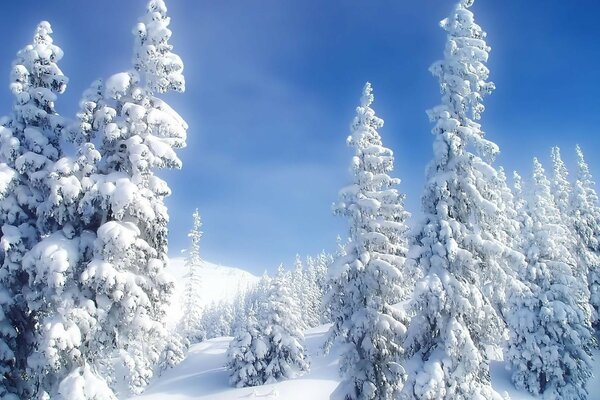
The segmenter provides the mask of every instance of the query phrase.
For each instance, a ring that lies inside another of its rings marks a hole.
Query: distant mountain
[[[255,285],[259,278],[248,272],[241,269],[216,264],[202,260],[202,288],[198,295],[204,305],[209,305],[214,302],[218,302],[222,300],[233,300],[236,294],[244,289],[244,291]],[[176,287],[176,294],[174,297],[169,318],[171,324],[175,323],[182,316],[181,295],[185,286],[185,276],[187,272],[185,265],[185,259],[182,257],[170,258],[167,270],[175,279]]]

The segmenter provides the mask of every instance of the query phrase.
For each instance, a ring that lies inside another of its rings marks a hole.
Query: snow
[[[305,331],[305,342],[311,362],[311,371],[299,378],[252,388],[233,388],[228,384],[229,374],[225,367],[227,349],[232,338],[226,337],[212,339],[192,346],[187,357],[181,364],[166,372],[148,387],[144,394],[130,399],[137,400],[236,400],[245,398],[295,400],[327,400],[339,383],[338,372],[338,362],[339,348],[334,346],[330,354],[324,355],[321,348],[326,338],[330,325],[325,325]],[[512,400],[535,400],[533,396],[515,389],[510,380],[510,372],[506,371],[502,362],[493,362],[491,367],[493,388],[500,394],[508,393]],[[591,394],[600,393],[600,351],[596,350],[594,354],[594,378],[588,387]]]
[[[236,268],[228,267],[202,260],[201,264],[200,304],[205,307],[213,303],[217,303],[223,300],[229,301],[233,301],[239,291],[247,289],[251,287],[258,282],[259,278],[246,271]],[[173,298],[169,313],[169,325],[173,325],[181,318],[183,310],[182,303],[183,299],[180,298],[179,294],[183,294],[185,283],[185,275],[187,271],[184,257],[175,257],[170,259],[166,271],[174,277],[177,294]]]
[[[325,357],[321,351],[329,326],[321,326],[317,328],[310,329],[305,332],[305,341],[311,360],[311,372],[295,379],[251,388],[232,388],[229,384],[229,374],[225,367],[227,349],[231,338],[226,337],[213,339],[192,346],[186,359],[180,364],[167,372],[149,387],[145,394],[134,398],[138,400],[186,400],[196,399],[225,400],[245,398],[276,399],[294,400],[299,399],[328,399],[330,394],[338,384],[337,371],[337,352],[333,351]]]

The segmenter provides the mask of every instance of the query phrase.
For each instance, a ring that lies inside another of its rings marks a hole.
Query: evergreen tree
[[[259,386],[266,382],[266,376],[267,358],[269,347],[265,337],[256,318],[254,310],[250,310],[246,323],[237,330],[233,339],[230,343],[227,354],[227,367],[230,372],[230,383],[236,387]]]
[[[308,363],[303,344],[303,335],[301,329],[300,311],[295,297],[291,292],[290,273],[285,272],[280,265],[276,278],[270,279],[263,277],[253,295],[258,302],[251,301],[246,323],[238,328],[228,350],[227,357],[227,366],[230,371],[230,383],[237,387],[256,386],[296,377],[308,370]]]
[[[588,281],[590,296],[590,301],[594,311],[593,320],[596,326],[598,325],[600,310],[600,206],[594,182],[581,149],[578,145],[576,148],[578,168],[578,172],[577,179],[574,186],[573,195],[571,200],[574,223],[574,231],[578,240],[579,260],[585,265],[588,270]]]
[[[28,378],[29,370],[27,360],[38,345],[39,338],[36,333],[42,318],[40,302],[35,302],[37,288],[45,290],[46,286],[35,281],[36,290],[29,286],[34,279],[24,264],[25,255],[46,235],[51,234],[59,229],[53,213],[49,210],[51,189],[48,183],[49,177],[62,154],[59,136],[65,120],[54,111],[57,95],[65,91],[68,80],[57,65],[63,55],[62,50],[53,43],[51,25],[44,21],[37,26],[31,43],[18,52],[17,57],[13,63],[10,78],[10,89],[15,97],[12,113],[0,121],[0,190],[0,224],[1,228],[0,279],[0,397],[5,398],[26,398],[39,390],[39,382]]]
[[[270,281],[270,285],[266,295],[264,307],[259,308],[259,315],[268,348],[268,354],[266,358],[265,379],[264,383],[273,383],[281,380],[294,378],[308,371],[309,366],[303,344],[304,336],[303,336],[300,310],[290,289],[290,276],[280,267],[276,276]]]
[[[350,239],[344,256],[339,257],[332,266],[332,276],[338,281],[341,294],[330,297],[342,301],[332,308],[334,334],[347,346],[340,362],[343,379],[331,398],[356,399],[391,399],[399,392],[405,377],[404,371],[399,362],[402,352],[401,344],[405,330],[403,314],[391,305],[403,292],[401,271],[407,250],[405,221],[409,215],[403,208],[404,196],[394,188],[401,181],[388,175],[393,169],[394,158],[391,150],[383,146],[381,138],[377,130],[383,126],[383,122],[372,109],[373,97],[371,85],[367,83],[364,88],[357,114],[353,121],[347,143],[355,150],[351,165],[352,184],[340,190],[336,213],[348,218]]]
[[[572,199],[573,193],[571,185],[568,179],[568,171],[561,157],[560,150],[556,145],[551,151],[551,156],[553,167],[553,172],[551,184],[551,190],[562,224],[568,233],[565,238],[567,244],[567,248],[571,253],[572,257],[575,257],[575,263],[573,272],[576,278],[584,283],[584,290],[586,294],[586,298],[589,300],[588,284],[587,283],[589,268],[584,259],[579,257],[581,244],[578,239],[575,229],[575,216],[572,207]]]
[[[496,309],[502,316],[505,322],[510,314],[511,297],[519,295],[528,288],[520,278],[520,272],[527,267],[521,241],[522,236],[518,209],[521,205],[516,204],[515,197],[508,184],[504,170],[501,166],[497,172],[496,176],[492,181],[496,189],[495,203],[498,210],[496,217],[486,229],[498,240],[503,244],[503,253],[499,261],[504,273],[498,275],[484,283],[482,287],[485,296],[490,298]]]
[[[171,331],[162,350],[158,363],[158,373],[161,374],[166,370],[172,368],[177,365],[185,359],[186,352],[190,345],[189,340],[175,331]]]
[[[79,206],[88,228],[97,233],[92,259],[81,274],[82,283],[97,305],[99,331],[94,345],[102,355],[99,359],[109,359],[116,355],[120,356],[129,373],[129,386],[132,393],[140,393],[153,375],[154,365],[158,362],[167,333],[164,321],[174,284],[164,270],[167,262],[167,230],[168,214],[163,200],[171,193],[167,183],[154,174],[156,169],[181,168],[181,163],[174,149],[184,147],[187,125],[169,105],[153,95],[171,90],[184,91],[183,66],[178,56],[171,52],[169,23],[164,2],[160,0],[149,0],[145,15],[135,29],[134,70],[113,75],[104,82],[95,82],[84,98],[79,116],[79,131],[72,134],[76,141],[91,145],[97,142],[101,158],[97,163],[97,172],[91,175],[86,184],[85,194]]]
[[[449,17],[440,22],[447,35],[447,43],[443,60],[435,62],[429,70],[439,79],[443,102],[427,112],[434,125],[434,158],[428,169],[426,188],[422,200],[424,220],[416,230],[408,266],[417,266],[424,276],[417,285],[411,303],[412,318],[407,333],[406,350],[421,359],[404,388],[403,399],[492,399],[500,397],[492,388],[489,367],[491,350],[498,352],[505,331],[504,324],[496,308],[493,291],[503,289],[496,284],[492,291],[487,289],[496,280],[506,282],[507,267],[502,256],[511,250],[498,236],[498,230],[491,228],[503,215],[495,185],[498,181],[497,171],[485,160],[493,159],[499,150],[495,144],[485,139],[479,120],[484,109],[483,98],[494,89],[494,84],[488,81],[489,71],[485,64],[490,50],[485,41],[486,34],[475,22],[471,10],[473,0],[460,0]]]
[[[298,305],[300,314],[300,322],[303,330],[309,327],[308,319],[309,319],[307,307],[308,305],[308,294],[306,291],[307,282],[306,281],[306,274],[305,267],[299,254],[296,254],[294,265],[294,268],[290,275],[290,289],[292,296],[294,296],[296,304]],[[279,268],[284,268],[281,264]]]
[[[574,274],[576,262],[569,250],[569,234],[562,221],[559,210],[551,193],[550,184],[540,163],[535,158],[530,201],[519,200],[525,205],[523,218],[523,245],[528,267],[521,273],[530,288],[513,308],[509,322],[511,326],[511,335],[508,346],[507,359],[513,369],[513,381],[518,388],[524,388],[534,394],[543,394],[549,398],[572,399],[587,398],[586,383],[591,375],[591,361],[590,352],[591,336],[589,307],[585,298],[585,283],[578,280]],[[517,179],[517,191],[521,180]]]
[[[311,257],[307,257],[306,264],[304,282],[305,287],[303,289],[306,294],[306,323],[309,328],[317,327],[321,321],[322,295],[318,280],[319,280],[316,260]]]
[[[193,212],[193,226],[187,237],[191,238],[191,243],[185,263],[187,269],[185,289],[183,294],[184,300],[184,313],[182,321],[182,329],[187,339],[193,343],[202,340],[202,335],[199,329],[202,308],[201,297],[201,260],[199,250],[199,243],[203,233],[201,230],[202,224],[200,215],[197,209]]]
[[[329,254],[324,251],[322,251],[316,259],[315,264],[317,279],[319,306],[320,323],[323,324],[331,323],[331,311],[326,299],[327,299],[327,294],[331,285],[328,279],[328,270],[333,261],[333,255]]]

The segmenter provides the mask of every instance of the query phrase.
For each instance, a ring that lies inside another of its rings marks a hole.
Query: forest
[[[379,133],[384,123],[374,110],[374,88],[368,81],[361,90],[346,143],[351,151],[348,181],[343,182],[332,213],[346,221],[348,230],[339,234],[335,251],[305,256],[236,290],[236,296],[223,300],[202,299],[205,266],[200,245],[204,232],[199,209],[192,215],[182,283],[170,276],[168,247],[169,213],[164,201],[172,192],[160,171],[183,168],[179,153],[186,145],[187,123],[166,101],[169,92],[185,95],[184,63],[169,42],[173,33],[164,0],[148,0],[145,12],[133,29],[134,45],[130,69],[93,82],[82,95],[76,116],[59,115],[55,106],[70,82],[59,66],[64,51],[53,41],[51,24],[43,20],[34,30],[32,41],[17,52],[10,71],[12,108],[0,122],[0,399],[110,400],[143,394],[206,345],[228,337],[222,368],[231,390],[253,388],[248,397],[259,397],[255,388],[272,387],[264,397],[279,397],[276,384],[310,375],[314,358],[334,353],[339,376],[332,391],[318,386],[320,398],[347,400],[508,399],[492,380],[492,363],[501,362],[509,372],[512,390],[544,399],[594,399],[600,390],[593,371],[598,360],[597,342],[600,331],[600,204],[595,184],[582,148],[573,142],[576,169],[569,171],[558,147],[552,147],[548,169],[535,157],[528,172],[508,172],[495,163],[500,147],[483,133],[484,99],[496,89],[487,66],[491,48],[471,9],[475,0],[459,0],[440,24],[447,38],[442,56],[429,67],[440,88],[439,104],[427,110],[434,143],[422,193],[404,193],[394,171],[394,153]],[[421,198],[421,214],[412,216],[405,208],[406,196]],[[324,333],[316,355],[304,342],[317,329]],[[180,298],[183,317],[169,323],[170,304]]]

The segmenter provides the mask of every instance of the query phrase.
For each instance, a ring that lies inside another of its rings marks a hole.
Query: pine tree
[[[317,327],[321,322],[322,294],[318,279],[317,260],[307,256],[306,263],[304,282],[305,287],[303,289],[306,294],[306,323],[309,328]]]
[[[79,206],[88,228],[97,233],[92,259],[81,274],[81,282],[97,305],[99,331],[94,345],[105,361],[118,354],[129,371],[129,386],[132,393],[140,393],[152,377],[154,366],[159,360],[167,333],[164,321],[174,284],[164,270],[167,262],[167,230],[168,214],[163,200],[171,193],[167,183],[153,174],[157,169],[180,168],[181,163],[174,149],[184,147],[187,126],[181,117],[168,105],[153,94],[184,90],[183,65],[178,56],[171,52],[169,23],[164,2],[160,0],[150,0],[145,15],[135,29],[134,70],[113,75],[104,82],[95,82],[85,96],[79,116],[79,131],[71,134],[74,140],[91,146],[97,143],[101,158],[97,163],[97,170],[86,183],[85,194]]]
[[[485,229],[503,244],[503,253],[499,261],[502,266],[503,273],[495,276],[493,280],[488,280],[482,287],[484,295],[490,299],[495,306],[496,310],[501,314],[505,322],[510,314],[511,296],[517,296],[528,289],[520,277],[520,273],[526,267],[526,263],[522,248],[521,237],[521,226],[519,222],[519,213],[517,209],[521,206],[516,204],[515,197],[508,184],[504,170],[501,166],[497,172],[496,176],[492,181],[496,189],[495,202],[497,208],[496,219]]]
[[[303,343],[304,337],[302,331],[301,315],[299,307],[290,289],[290,276],[280,267],[276,276],[271,281],[265,300],[265,306],[259,309],[259,315],[268,348],[268,354],[266,358],[265,379],[264,383],[273,383],[281,380],[294,378],[308,371],[309,367]]]
[[[186,353],[190,345],[189,341],[186,337],[181,335],[176,331],[171,331],[163,348],[158,363],[158,373],[161,374],[168,369],[172,368],[177,365],[185,359]]]
[[[571,200],[571,206],[573,211],[574,227],[574,231],[578,240],[579,259],[585,265],[588,270],[588,281],[590,296],[590,302],[594,310],[593,320],[596,326],[599,327],[600,301],[600,205],[594,182],[581,149],[578,145],[576,148],[578,168],[578,173]]]
[[[494,84],[488,81],[489,71],[486,65],[490,49],[485,41],[486,34],[475,22],[471,10],[473,0],[461,0],[440,24],[448,35],[444,59],[434,63],[429,70],[439,79],[443,102],[427,112],[434,125],[434,158],[428,169],[426,188],[422,200],[424,218],[413,239],[414,250],[407,265],[416,265],[424,276],[417,285],[411,303],[412,318],[407,333],[406,350],[422,361],[410,376],[403,392],[403,399],[492,399],[500,397],[491,387],[489,350],[497,351],[506,329],[488,288],[495,280],[506,281],[507,268],[502,255],[511,250],[497,235],[497,230],[491,228],[503,214],[498,199],[497,172],[486,160],[493,159],[499,150],[495,144],[485,139],[479,120],[484,109],[483,98],[494,90]],[[502,290],[497,284],[492,290]]]
[[[334,267],[337,260],[343,260],[347,254],[345,250],[350,241],[348,240],[344,244],[339,234],[336,238],[336,251],[331,261],[327,267],[326,284],[323,302],[323,306],[329,321],[332,325],[328,333],[327,338],[323,345],[323,351],[327,354],[331,349],[341,331],[342,324],[344,320],[343,316],[345,304],[344,298],[343,287],[346,281],[341,281]]]
[[[187,268],[185,291],[183,295],[184,299],[184,313],[182,321],[182,329],[187,339],[194,343],[202,340],[202,335],[199,329],[202,308],[201,297],[201,260],[199,250],[199,244],[203,233],[201,230],[202,224],[200,215],[197,209],[193,212],[193,226],[188,235],[191,240],[191,245],[189,249],[185,264]]]
[[[318,256],[315,262],[315,266],[317,279],[319,302],[319,307],[320,323],[323,324],[331,323],[331,312],[330,307],[327,303],[327,294],[331,285],[328,279],[328,270],[334,259],[332,255],[323,251]]]
[[[30,307],[28,297],[33,293],[29,285],[32,278],[23,264],[24,257],[43,237],[59,229],[49,208],[50,187],[47,180],[62,153],[58,137],[65,121],[56,113],[54,104],[59,94],[65,91],[68,80],[56,63],[64,56],[62,50],[52,42],[50,23],[44,21],[37,26],[32,43],[20,50],[12,66],[10,88],[15,98],[11,115],[0,120],[0,174],[2,181],[0,185],[1,264],[0,271],[0,325],[0,397],[9,399],[14,397],[23,398],[29,396],[37,389],[34,380],[26,378],[28,372],[27,360],[36,346],[34,333],[41,317],[36,306]]]
[[[523,244],[528,266],[522,273],[531,291],[524,293],[511,312],[511,335],[508,346],[507,359],[513,369],[513,381],[518,388],[526,389],[534,394],[543,394],[549,398],[572,399],[587,398],[586,383],[591,375],[591,360],[590,353],[591,335],[589,307],[585,298],[585,284],[575,277],[574,272],[576,262],[569,250],[568,232],[563,223],[559,210],[551,193],[550,184],[540,163],[535,158],[530,201],[519,200],[524,205],[523,228]],[[520,187],[519,179],[516,188]]]
[[[267,358],[269,350],[269,346],[257,320],[254,310],[250,310],[245,324],[239,327],[235,334],[234,338],[230,343],[227,354],[227,368],[230,372],[230,383],[237,387],[258,386],[266,383],[266,376]]]
[[[404,371],[398,362],[403,351],[400,345],[405,331],[404,316],[391,305],[402,295],[402,268],[407,250],[405,221],[409,215],[403,208],[404,196],[394,188],[401,181],[388,175],[393,169],[394,158],[391,150],[383,146],[381,138],[377,130],[383,126],[383,122],[372,109],[373,97],[371,85],[367,83],[363,90],[361,101],[351,127],[351,133],[347,141],[354,151],[351,167],[352,184],[341,190],[335,212],[348,218],[350,241],[346,247],[345,255],[338,258],[332,266],[332,277],[339,282],[338,290],[343,294],[330,297],[341,301],[332,308],[334,335],[345,344],[347,349],[340,361],[343,380],[331,398],[356,399],[390,399],[399,392],[405,377]]]
[[[568,233],[565,239],[568,245],[568,249],[576,261],[573,272],[576,278],[584,283],[584,290],[586,293],[586,297],[589,301],[588,282],[587,284],[589,268],[585,260],[579,257],[581,244],[575,232],[575,218],[572,206],[573,191],[570,183],[568,179],[568,171],[561,157],[560,150],[556,145],[551,151],[551,157],[553,165],[553,174],[551,184],[551,191],[563,225]]]
[[[307,371],[309,366],[303,344],[301,316],[297,301],[291,290],[291,274],[287,272],[280,265],[277,276],[271,280],[265,275],[249,297],[249,305],[245,324],[239,326],[230,345],[227,355],[227,366],[230,371],[230,383],[237,387],[256,386],[296,377]]]

